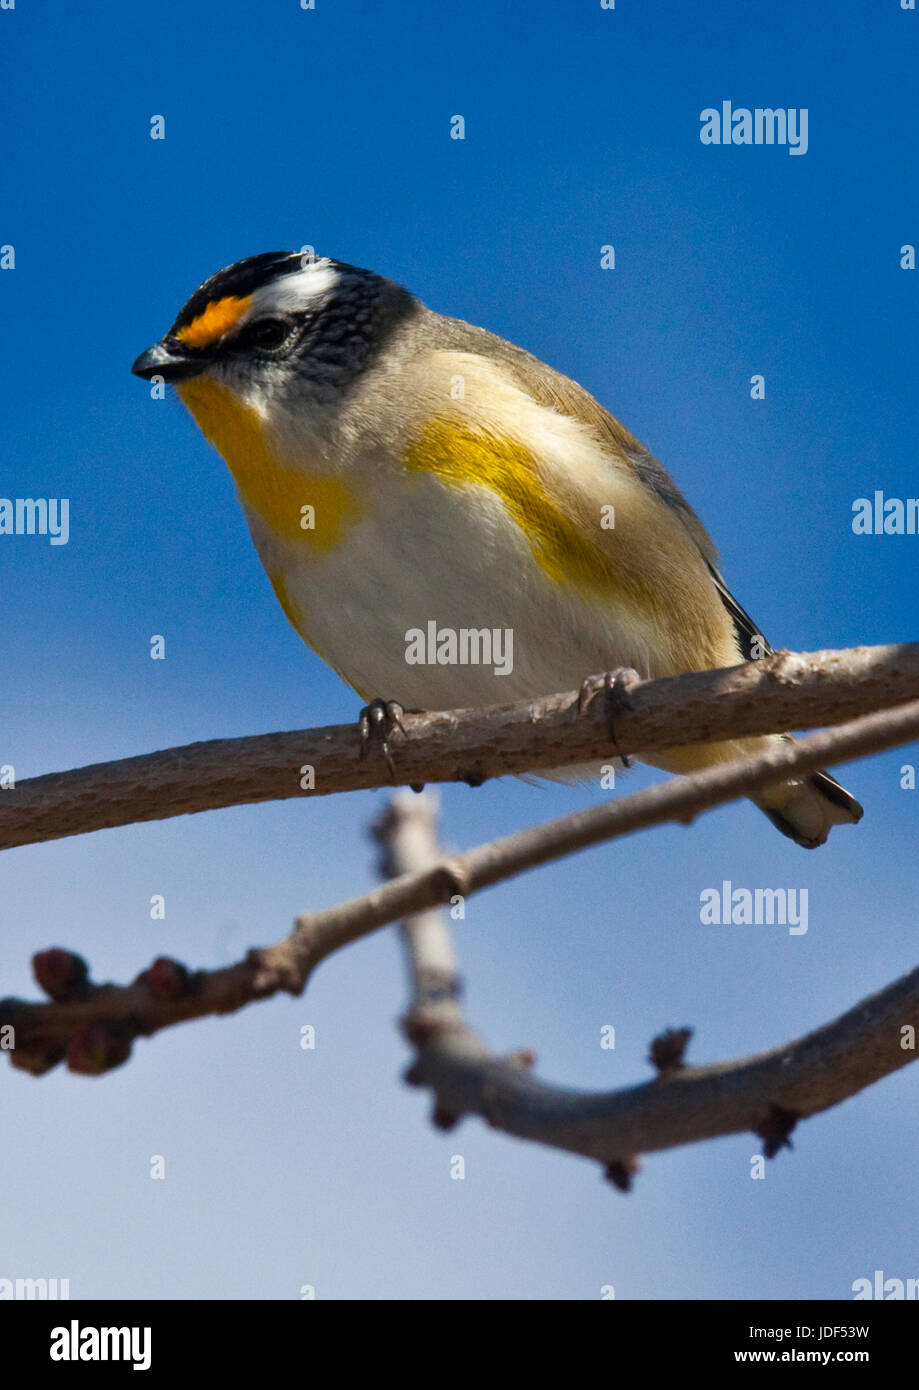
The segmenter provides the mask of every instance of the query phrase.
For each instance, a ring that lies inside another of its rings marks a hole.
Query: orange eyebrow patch
[[[193,348],[205,348],[224,335],[239,320],[251,303],[251,296],[242,297],[230,296],[210,302],[204,311],[183,328],[179,329],[176,335],[181,341]]]

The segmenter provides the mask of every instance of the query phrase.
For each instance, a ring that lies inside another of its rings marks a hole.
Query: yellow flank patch
[[[176,335],[182,342],[193,348],[205,348],[224,335],[243,315],[251,302],[251,296],[242,297],[230,296],[210,302],[204,311],[183,328],[179,329]]]
[[[476,485],[487,489],[500,499],[507,512],[526,537],[539,566],[556,583],[590,590],[611,597],[615,594],[646,605],[652,600],[644,586],[590,539],[588,534],[546,493],[535,457],[519,441],[473,429],[459,420],[439,419],[424,427],[403,458],[405,468],[431,473],[456,486]]]
[[[269,449],[257,411],[243,404],[223,385],[203,376],[176,385],[179,394],[209,442],[215,446],[231,470],[242,499],[261,516],[275,536],[296,541],[322,552],[334,549],[366,511],[340,480],[283,465]]]
[[[272,568],[267,571],[276,597],[285,615],[296,631],[308,641],[303,630],[304,625],[302,611],[299,606],[292,598],[283,575],[279,570]]]

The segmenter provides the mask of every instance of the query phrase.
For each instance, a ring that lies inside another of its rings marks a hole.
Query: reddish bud
[[[62,948],[51,948],[34,955],[32,959],[33,975],[40,988],[55,1002],[64,1002],[81,997],[86,993],[89,980],[88,966],[83,958]]]
[[[87,1026],[74,1035],[68,1044],[66,1056],[68,1068],[74,1072],[86,1075],[99,1075],[126,1062],[131,1054],[131,1041],[129,1037],[112,1032],[107,1024],[99,1022]]]
[[[40,1076],[52,1069],[62,1061],[65,1055],[65,1049],[62,1045],[54,1043],[42,1044],[38,1043],[12,1049],[8,1053],[10,1065],[33,1076]]]
[[[631,1190],[634,1176],[640,1169],[640,1163],[637,1156],[632,1155],[623,1160],[615,1160],[606,1166],[605,1177],[620,1191],[627,1192]]]
[[[168,957],[158,957],[151,966],[137,977],[136,983],[145,985],[154,999],[169,1000],[181,997],[188,992],[190,983],[190,971],[182,964]]]
[[[685,1052],[692,1035],[690,1027],[668,1030],[654,1039],[650,1047],[649,1060],[662,1075],[682,1068],[685,1064]]]

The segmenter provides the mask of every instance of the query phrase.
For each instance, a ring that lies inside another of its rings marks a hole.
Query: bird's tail
[[[751,799],[765,813],[780,832],[806,848],[815,848],[825,842],[833,825],[856,824],[862,818],[863,809],[859,802],[828,773],[820,772],[775,783],[756,793]],[[763,751],[778,738],[787,741],[792,735],[772,735],[760,738],[740,739],[719,744],[693,746],[645,756],[644,760],[672,772],[687,773],[748,754]]]
[[[824,843],[833,825],[855,824],[862,818],[863,809],[860,803],[827,772],[821,771],[798,781],[781,783],[758,794],[753,799],[780,832],[806,848],[814,848]]]

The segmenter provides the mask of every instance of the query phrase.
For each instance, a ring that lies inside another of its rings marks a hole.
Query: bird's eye
[[[245,335],[247,344],[262,349],[272,349],[281,345],[287,337],[290,331],[290,326],[285,320],[276,318],[263,318],[252,324]]]

